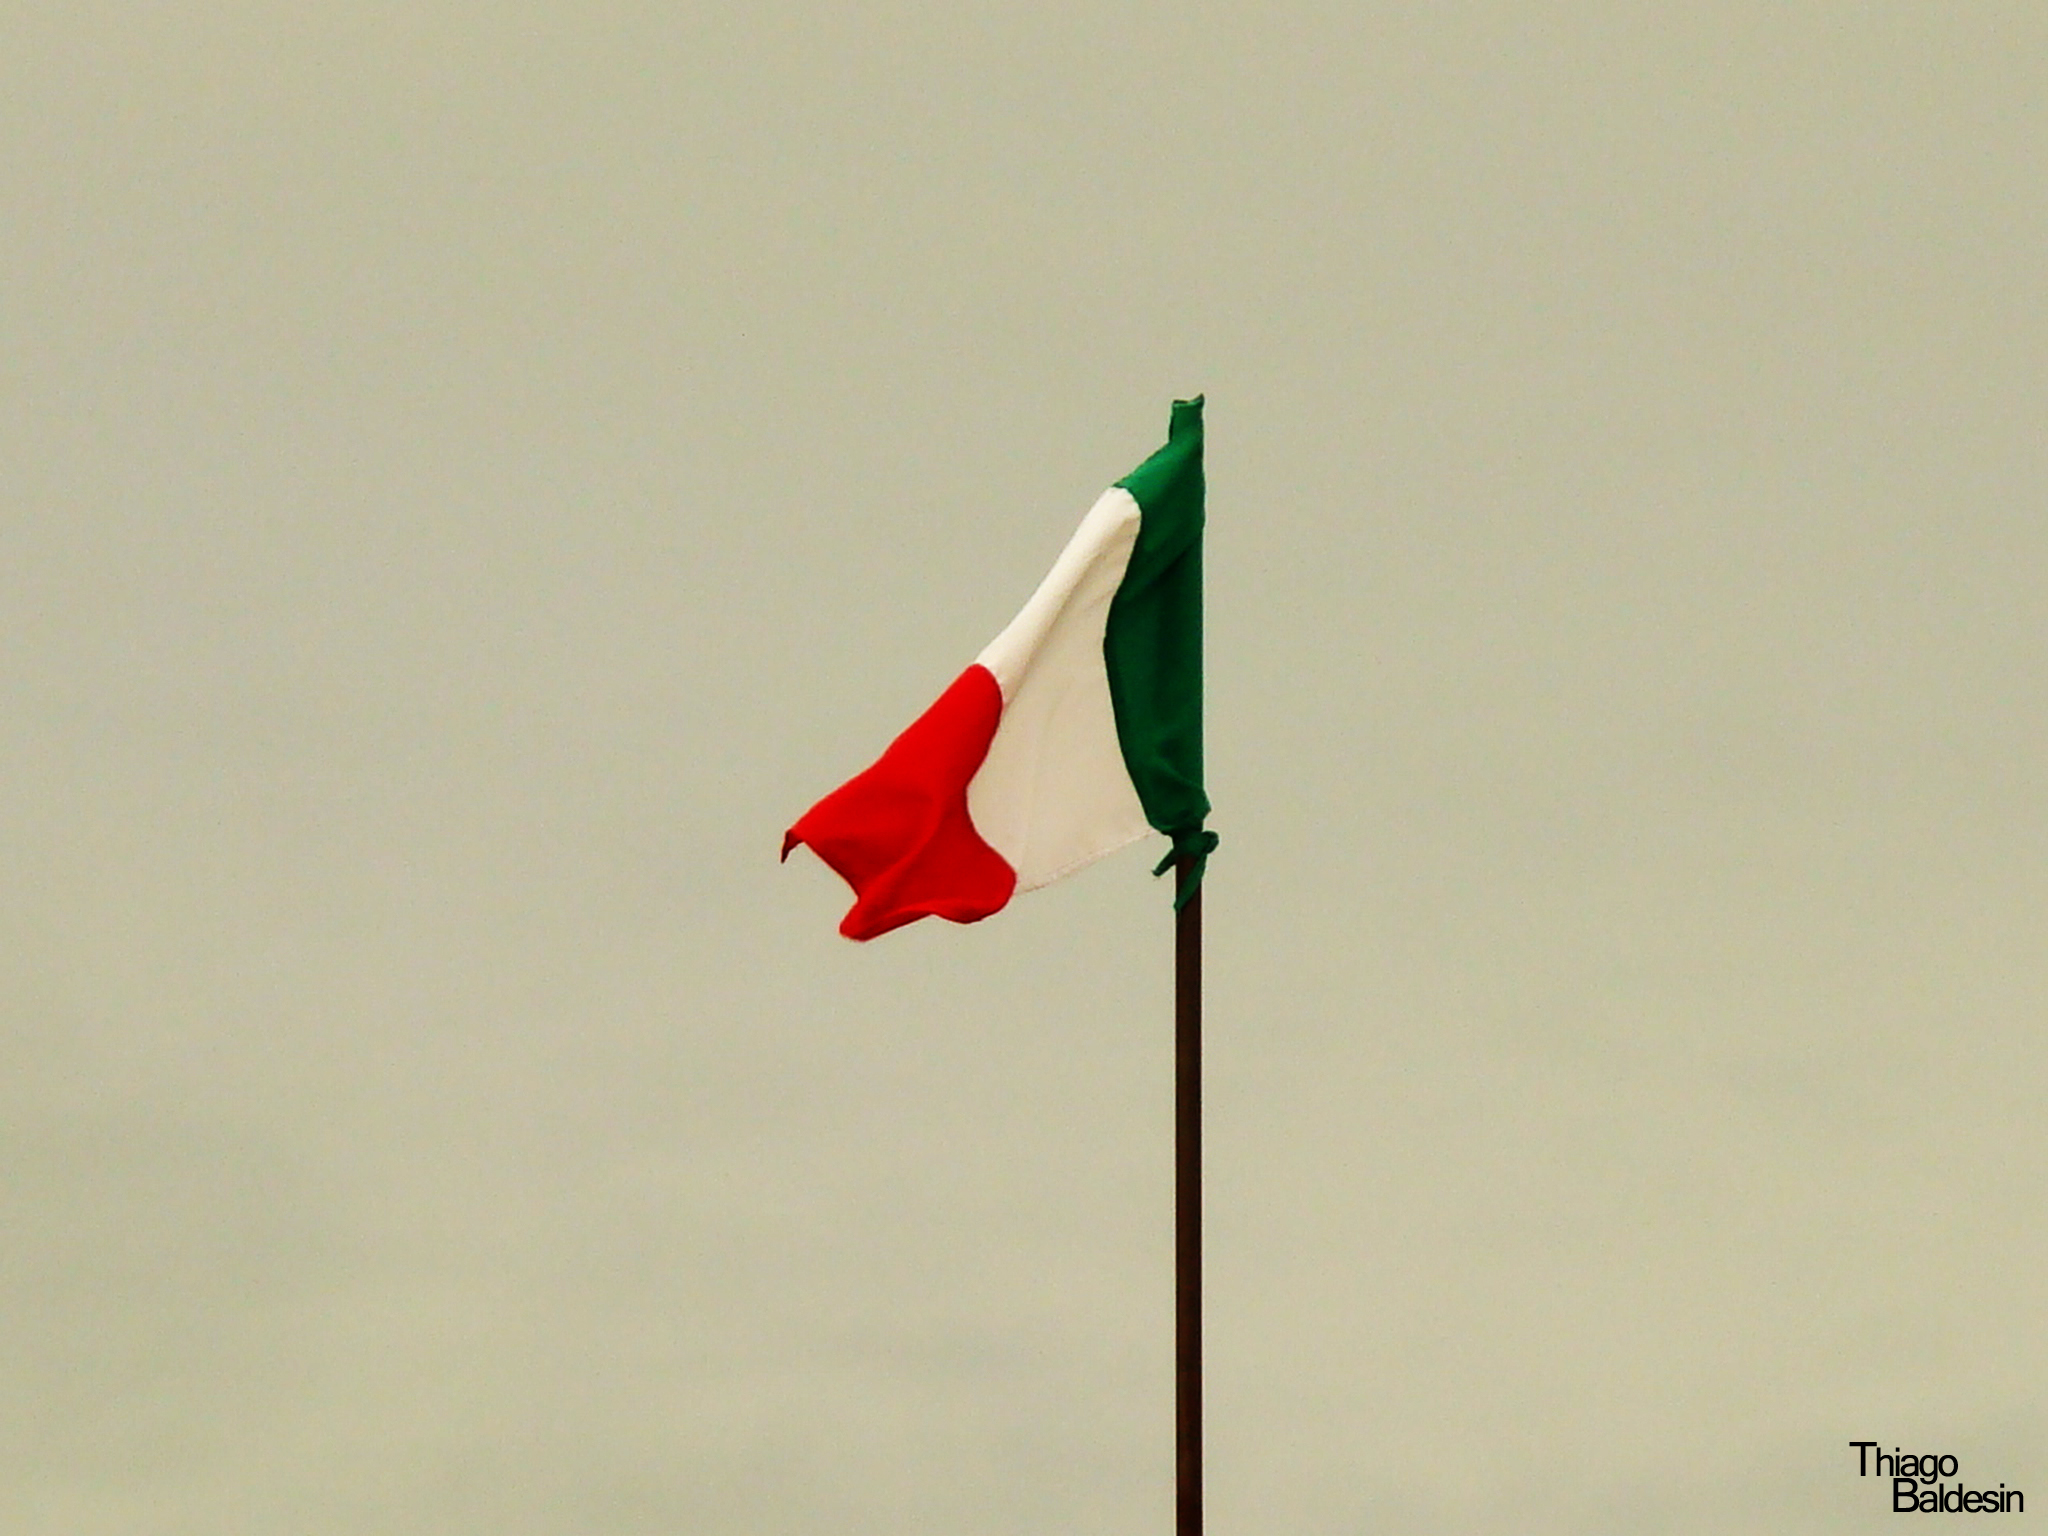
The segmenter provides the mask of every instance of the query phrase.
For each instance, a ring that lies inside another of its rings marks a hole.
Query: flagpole
[[[1177,1536],[1202,1536],[1201,1126],[1201,892],[1198,884],[1176,914],[1175,972],[1176,976],[1176,1142],[1175,1175],[1176,1243],[1176,1372]],[[1198,861],[1185,857],[1175,860],[1176,885],[1182,888],[1198,875]]]

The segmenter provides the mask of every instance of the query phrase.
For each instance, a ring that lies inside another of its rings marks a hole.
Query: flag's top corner
[[[1145,514],[1146,524],[1140,535],[1140,551],[1131,570],[1146,584],[1147,549],[1178,552],[1189,539],[1198,537],[1203,521],[1204,481],[1202,464],[1204,452],[1203,395],[1173,402],[1167,442],[1116,485],[1130,493]]]

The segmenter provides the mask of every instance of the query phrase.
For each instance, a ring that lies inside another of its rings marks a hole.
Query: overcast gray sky
[[[1224,843],[1209,877],[1209,1529],[1227,1533],[1827,1533],[1888,1529],[1887,1487],[1855,1476],[1850,1439],[1956,1454],[1964,1481],[2047,1495],[2048,1093],[2048,630],[2048,7],[1988,4],[727,4],[65,4],[0,10],[0,1528],[25,1536],[567,1536],[1166,1532],[1172,1503],[1169,908],[1141,846],[965,930],[927,921],[862,949],[835,936],[844,888],[808,855],[776,866],[781,830],[905,725],[1014,613],[1097,493],[1160,442],[1173,395],[1209,395],[1211,790]]]

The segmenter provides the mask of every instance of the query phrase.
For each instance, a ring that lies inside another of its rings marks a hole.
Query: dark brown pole
[[[1198,885],[1176,916],[1176,1150],[1175,1173],[1176,1241],[1176,1377],[1177,1513],[1176,1536],[1200,1536],[1202,1529],[1201,1168],[1201,893]],[[1175,866],[1177,888],[1193,875],[1192,860],[1181,858]]]

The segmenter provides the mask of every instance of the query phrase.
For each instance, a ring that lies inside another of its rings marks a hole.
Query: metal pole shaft
[[[1201,1085],[1201,894],[1198,886],[1176,917],[1176,1147],[1175,1170],[1176,1242],[1176,1368],[1177,1536],[1199,1536],[1202,1530]],[[1189,859],[1176,862],[1177,884],[1192,875]]]

